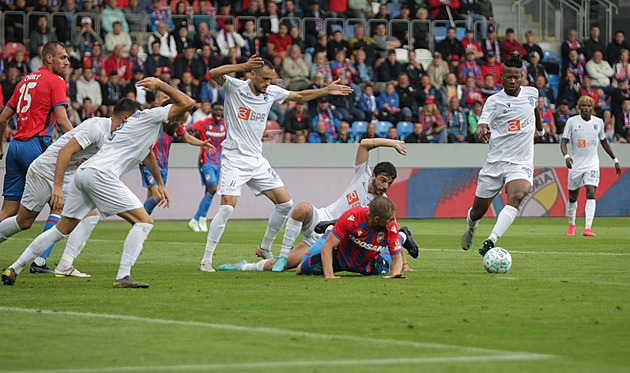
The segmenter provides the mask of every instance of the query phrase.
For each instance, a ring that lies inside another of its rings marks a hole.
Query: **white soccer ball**
[[[490,273],[504,273],[508,272],[512,264],[512,260],[511,256],[509,252],[503,248],[499,247],[495,247],[487,251],[488,252],[484,255],[483,262],[485,269]]]

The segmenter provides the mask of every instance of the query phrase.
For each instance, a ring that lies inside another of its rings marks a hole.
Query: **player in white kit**
[[[64,203],[59,201],[59,195],[63,200],[63,193],[67,193],[67,188],[73,178],[78,167],[97,152],[103,144],[119,126],[137,111],[142,109],[138,103],[130,100],[121,100],[114,108],[114,112],[111,118],[101,118],[97,117],[88,119],[73,129],[67,132],[56,141],[30,165],[27,174],[24,192],[17,215],[6,219],[0,222],[0,243],[22,230],[29,229],[45,205],[50,201],[53,209],[61,209]],[[68,239],[67,247],[74,247],[76,252],[81,250],[98,221],[98,214],[95,212],[84,219]],[[77,277],[90,277],[71,267],[62,271],[56,268],[54,274],[59,275]]]
[[[467,225],[461,239],[461,247],[465,250],[470,249],[478,223],[487,211],[496,195],[500,193],[504,186],[508,197],[507,204],[501,211],[490,235],[478,252],[483,256],[507,230],[514,220],[522,200],[530,192],[533,180],[534,140],[535,131],[539,137],[544,134],[541,117],[537,107],[538,91],[535,87],[521,87],[522,63],[520,56],[514,56],[505,62],[501,76],[504,88],[498,93],[489,97],[484,106],[475,136],[484,143],[489,143],[489,150],[486,162],[479,173],[473,206],[468,210]]]
[[[154,153],[150,149],[162,130],[171,135],[186,121],[189,111],[194,105],[194,100],[182,92],[155,78],[149,77],[136,84],[148,90],[163,90],[175,103],[160,107],[141,111],[134,114],[114,132],[97,153],[78,168],[74,178],[68,189],[60,221],[56,226],[38,236],[27,248],[17,261],[1,274],[4,285],[12,285],[23,267],[53,243],[65,238],[90,211],[97,208],[104,217],[117,215],[131,223],[132,227],[124,243],[120,266],[113,287],[147,288],[149,284],[136,281],[130,276],[131,268],[142,251],[143,243],[153,226],[153,221],[143,207],[142,203],[119,178],[143,161],[157,180],[158,186],[157,193],[164,196],[167,208],[171,203],[161,178]],[[64,267],[68,265],[62,256],[59,266]]]
[[[284,224],[292,207],[293,203],[280,178],[262,155],[262,138],[266,125],[268,113],[274,103],[282,103],[287,100],[305,102],[327,95],[347,95],[353,90],[348,86],[343,86],[333,82],[325,88],[295,92],[289,91],[270,83],[276,77],[272,63],[254,55],[246,63],[221,66],[210,70],[210,78],[216,81],[225,92],[224,117],[227,133],[226,138],[222,144],[221,168],[218,194],[221,195],[221,204],[209,227],[205,252],[198,270],[209,272],[214,272],[212,265],[212,257],[240,195],[242,186],[246,184],[257,196],[263,194],[275,204],[275,208],[270,217],[265,234],[258,251],[264,258],[272,258],[271,246],[276,235]],[[228,76],[228,74],[252,70],[252,79],[243,81]]]
[[[621,169],[618,160],[615,156],[606,138],[604,122],[593,115],[595,100],[589,96],[582,96],[577,103],[580,115],[574,116],[567,120],[562,136],[561,151],[564,156],[567,168],[569,168],[568,178],[569,200],[567,211],[569,222],[568,236],[574,236],[576,229],[575,220],[580,186],[584,186],[586,190],[585,225],[584,236],[596,236],[591,229],[596,207],[595,195],[599,182],[599,160],[597,150],[599,142],[614,162],[617,176],[621,176]],[[571,145],[571,154],[568,153],[567,144]]]

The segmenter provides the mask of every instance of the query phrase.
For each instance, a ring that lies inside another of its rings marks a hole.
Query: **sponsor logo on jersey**
[[[243,107],[239,107],[237,116],[239,119],[263,122],[265,121],[266,115],[262,113],[253,112],[251,109],[248,109]]]
[[[512,132],[519,131],[521,128],[520,120],[511,120],[509,121],[508,122],[508,132]]]
[[[578,139],[577,142],[578,148],[585,148],[586,146],[586,140],[582,139]]]
[[[359,197],[357,192],[356,190],[346,195],[347,201],[350,206],[353,206],[359,202]]]
[[[370,244],[366,242],[360,240],[354,236],[353,235],[349,235],[349,237],[355,244],[364,249],[370,250],[373,251],[382,252],[384,249],[384,247],[377,245]]]

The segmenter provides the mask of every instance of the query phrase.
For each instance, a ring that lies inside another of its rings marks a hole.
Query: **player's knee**
[[[289,200],[289,201],[282,203],[280,203],[276,204],[276,208],[279,212],[288,214],[291,209],[293,206],[293,200]]]
[[[517,208],[520,206],[521,202],[525,197],[528,193],[524,191],[513,191],[508,197],[508,204],[512,206]]]
[[[296,274],[298,275],[302,275],[302,272],[301,267],[303,262],[300,262],[298,266],[296,268]]]
[[[217,185],[215,184],[211,185],[206,187],[206,192],[212,195],[214,195],[216,193],[217,189]]]
[[[301,221],[304,222],[305,218],[312,212],[312,208],[310,204],[302,202],[297,205],[293,211],[291,215],[291,218],[297,221]]]
[[[594,188],[592,189],[587,189],[586,194],[586,198],[589,199],[595,199],[596,193],[595,189]]]
[[[31,228],[34,222],[35,218],[27,217],[22,217],[18,215],[16,218],[16,221],[21,230],[26,230]]]

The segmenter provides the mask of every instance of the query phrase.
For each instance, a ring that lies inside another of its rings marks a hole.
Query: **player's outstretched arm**
[[[330,279],[337,279],[341,277],[334,275],[333,266],[333,260],[332,256],[334,247],[338,246],[341,241],[333,234],[329,234],[324,243],[321,250],[321,256],[323,269],[325,278]]]
[[[290,91],[289,95],[287,100],[299,102],[303,102],[310,101],[323,96],[332,95],[348,95],[353,91],[351,87],[344,85],[338,85],[339,79],[329,84],[327,87],[316,89],[312,89],[300,91],[298,92],[294,91]]]
[[[170,197],[165,187],[157,161],[157,159],[152,149],[147,156],[142,162],[154,178],[157,184],[157,197],[161,199],[159,205],[163,205],[165,202],[164,208],[170,207]]]
[[[212,155],[216,150],[214,146],[210,144],[210,140],[204,141],[201,140],[187,133],[186,133],[181,136],[181,137],[183,141],[191,145],[201,147],[208,151]]]
[[[0,116],[0,158],[1,160],[4,154],[3,150],[3,146],[6,129],[8,125],[8,121],[15,115],[15,111],[9,106],[5,106]]]
[[[570,139],[562,138],[560,146],[561,148],[561,153],[563,154],[567,168],[571,169],[573,164],[573,163],[572,159],[568,153],[567,142],[568,144],[569,140]]]
[[[170,97],[174,102],[169,112],[168,117],[170,119],[177,117],[189,111],[195,106],[195,100],[188,96],[183,92],[156,78],[152,77],[148,77],[138,82],[136,86],[142,87],[147,91],[153,91],[160,90]]]
[[[612,149],[606,138],[602,139],[604,140],[600,140],[602,146],[607,153],[615,163],[616,175],[619,176],[621,175],[621,170],[620,165],[618,160],[614,154]]]
[[[247,62],[239,64],[231,64],[220,66],[216,68],[210,70],[209,75],[212,80],[216,81],[219,85],[223,86],[225,80],[225,75],[232,73],[239,72],[249,71],[258,68],[262,67],[264,63],[262,58],[256,55],[252,55]]]
[[[73,137],[59,151],[56,163],[52,193],[50,203],[53,209],[62,209],[64,204],[64,198],[62,188],[66,169],[73,154],[77,153],[83,149],[77,140]]]
[[[404,141],[389,139],[377,138],[372,139],[363,139],[360,144],[356,155],[355,164],[359,165],[365,162],[369,159],[369,151],[376,148],[381,147],[391,147],[395,148],[398,153],[402,155],[406,155],[406,149],[404,145]]]

